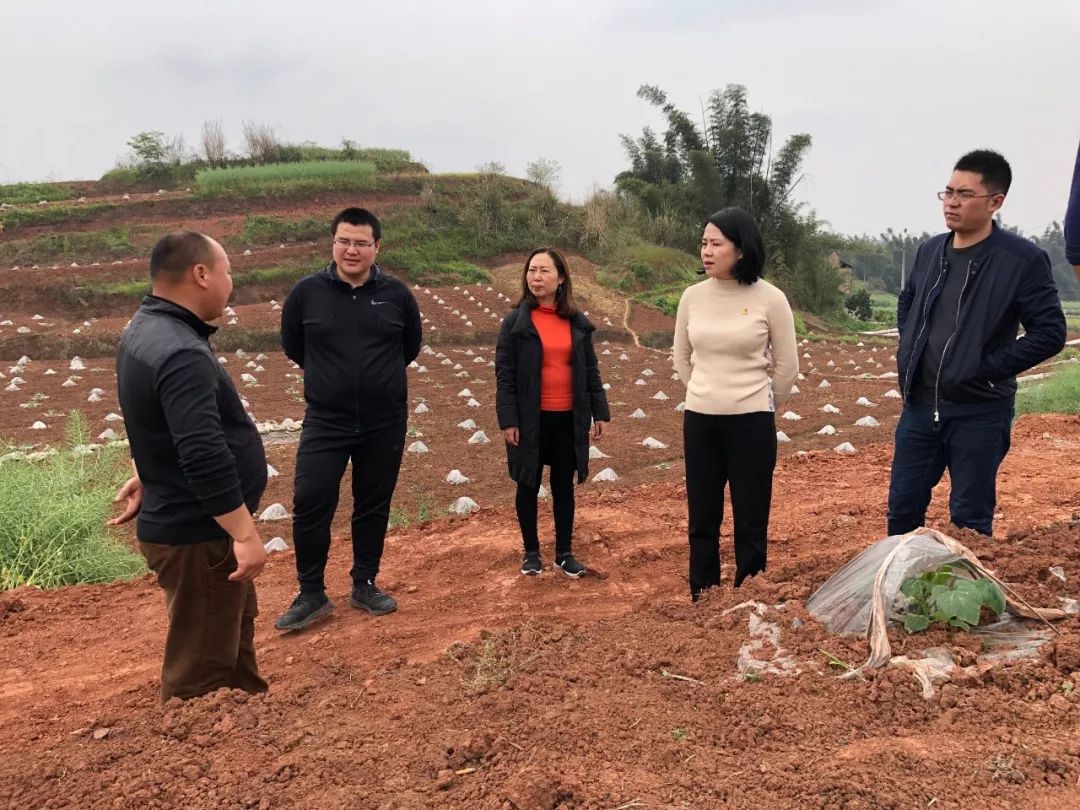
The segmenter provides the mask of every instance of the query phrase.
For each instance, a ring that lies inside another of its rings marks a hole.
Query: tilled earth
[[[519,576],[520,547],[501,437],[494,416],[494,330],[515,291],[517,263],[494,269],[492,285],[414,290],[424,312],[427,346],[410,378],[411,433],[430,452],[405,456],[380,583],[399,598],[400,612],[377,619],[348,608],[347,478],[327,579],[337,610],[326,624],[296,636],[276,636],[271,620],[295,595],[292,551],[274,555],[259,582],[258,652],[272,691],[261,697],[227,692],[162,707],[156,697],[165,619],[160,590],[149,576],[126,583],[0,594],[0,801],[11,807],[641,808],[728,807],[1066,807],[1080,805],[1080,622],[1070,617],[1038,659],[1005,663],[923,698],[910,670],[886,668],[864,681],[839,680],[825,653],[857,666],[869,652],[864,639],[831,636],[805,612],[804,602],[842,563],[882,536],[892,436],[899,409],[891,342],[801,344],[802,389],[782,408],[803,418],[776,422],[787,435],[775,479],[769,569],[736,591],[730,587],[730,515],[724,525],[725,583],[696,606],[688,600],[685,491],[682,479],[681,388],[665,353],[635,345],[638,334],[671,326],[655,311],[641,315],[584,281],[581,295],[605,337],[597,345],[613,417],[590,473],[611,466],[620,480],[579,487],[575,550],[591,573],[576,581],[547,570],[536,579]],[[1080,417],[1026,415],[1014,425],[1013,446],[999,476],[998,538],[959,537],[1032,603],[1051,608],[1080,597]],[[32,359],[17,370],[13,356],[0,364],[0,433],[28,451],[63,444],[66,416],[76,408],[87,416],[91,440],[108,427],[123,435],[123,423],[104,419],[118,410],[112,359]],[[300,374],[280,352],[220,353],[258,422],[303,416]],[[296,430],[268,434],[268,458],[277,471],[262,502],[290,505]],[[780,635],[750,654],[788,673],[746,678],[736,663],[752,638],[749,601],[758,602]],[[14,328],[119,335],[126,317],[76,321],[6,313]],[[964,661],[979,650],[977,638],[937,631],[915,639],[893,631],[894,652],[914,655],[927,646],[946,646]],[[280,314],[270,298],[236,307],[235,329],[273,329]],[[937,490],[928,523],[947,531],[947,479]],[[468,517],[449,516],[448,506],[464,494],[481,507]],[[288,520],[261,524],[263,536],[292,540]],[[551,527],[541,529],[546,564],[551,560]],[[471,480],[455,487],[445,480],[454,468]],[[843,441],[855,446],[851,456],[833,450]],[[489,442],[468,443],[479,429]],[[667,448],[646,449],[646,436]],[[855,426],[866,415],[878,425]]]
[[[616,418],[600,445],[621,481],[580,487],[575,549],[592,573],[576,581],[547,570],[535,580],[519,576],[520,546],[491,403],[492,371],[463,353],[443,352],[475,373],[463,381],[436,363],[414,378],[412,396],[431,408],[411,421],[432,452],[406,456],[396,508],[412,525],[391,530],[380,582],[400,599],[400,612],[378,619],[348,608],[346,520],[337,519],[328,579],[337,610],[327,623],[301,635],[278,637],[270,624],[295,593],[292,552],[274,555],[259,584],[258,652],[272,691],[262,697],[226,692],[161,708],[157,678],[165,626],[161,594],[150,576],[114,585],[7,592],[0,599],[0,800],[12,807],[329,807],[417,808],[844,807],[1069,807],[1080,803],[1080,736],[1077,732],[1080,625],[1073,617],[1037,660],[1006,663],[924,699],[910,670],[886,669],[864,681],[838,680],[823,651],[854,665],[869,651],[863,639],[831,636],[805,613],[804,600],[847,559],[881,536],[890,454],[888,429],[897,407],[880,396],[888,382],[835,381],[826,395],[810,384],[789,405],[803,415],[776,472],[769,570],[733,591],[727,562],[722,588],[694,606],[686,590],[686,515],[675,390],[663,357],[630,346],[610,347],[633,361],[604,360]],[[1080,524],[1075,513],[1080,419],[1061,415],[1019,418],[1000,478],[998,538],[960,537],[1033,604],[1055,607],[1080,594]],[[779,640],[752,653],[760,660],[789,661],[798,674],[743,677],[736,664],[750,633],[748,599],[767,604],[763,617],[779,627]],[[288,361],[271,354],[258,387],[243,390],[261,420],[302,414],[287,390]],[[969,657],[978,640],[939,631],[919,640],[892,633],[896,654],[942,645]],[[273,444],[269,456],[279,471],[263,502],[289,502],[293,444]],[[416,518],[442,514],[459,494],[469,494],[482,508],[469,517]],[[472,446],[456,422],[473,417],[494,441]],[[929,523],[946,529],[946,481],[937,491]],[[810,345],[810,354],[840,358],[855,348]],[[474,480],[456,488],[442,480],[453,466]],[[828,417],[842,435],[818,438],[812,429]],[[882,428],[852,428],[861,412],[874,412]],[[670,444],[667,451],[649,451],[637,444],[647,434]],[[457,393],[468,385],[483,407],[469,410]],[[849,457],[829,449],[843,437],[858,447]],[[264,528],[291,543],[288,520]],[[657,372],[644,387],[632,384],[647,366]],[[872,410],[853,407],[857,394],[879,403]],[[842,409],[840,415],[819,412],[826,397]],[[546,563],[551,557],[549,526],[541,533]],[[730,521],[724,527],[724,561],[730,560]],[[653,389],[668,389],[670,401],[651,401]],[[636,406],[648,412],[645,421],[627,418]],[[1066,580],[1047,574],[1061,565]]]

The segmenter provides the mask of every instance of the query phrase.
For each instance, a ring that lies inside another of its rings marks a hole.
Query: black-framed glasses
[[[999,193],[976,194],[968,190],[955,191],[950,189],[937,192],[937,198],[942,201],[956,199],[962,202],[973,199],[997,196]]]
[[[333,243],[337,246],[348,249],[350,248],[363,249],[374,247],[375,243],[364,240],[353,240],[342,238],[334,238]]]

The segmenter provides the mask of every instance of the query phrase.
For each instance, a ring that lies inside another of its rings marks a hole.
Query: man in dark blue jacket
[[[1072,181],[1071,191],[1065,217],[1064,231],[1067,259],[1072,265],[1078,281],[1080,281],[1080,147],[1079,145]]]
[[[330,546],[330,530],[346,465],[351,459],[353,506],[351,528],[353,553],[351,605],[379,616],[397,609],[396,601],[374,584],[383,551],[391,502],[401,462],[407,423],[407,366],[418,356],[421,343],[421,321],[416,301],[404,283],[384,274],[376,263],[382,228],[373,213],[361,208],[347,208],[332,220],[333,261],[321,271],[300,280],[289,293],[282,311],[281,336],[284,352],[303,369],[306,410],[296,464],[294,491],[294,539],[300,594],[274,624],[279,631],[298,631],[327,616],[334,606],[325,594],[324,573]]]
[[[1065,321],[1047,254],[1027,239],[1002,230],[992,219],[1002,205],[1011,183],[1011,169],[1002,155],[979,149],[960,158],[944,191],[939,192],[948,231],[919,246],[911,273],[899,297],[897,317],[900,339],[897,360],[904,406],[896,432],[888,504],[888,534],[903,534],[923,525],[933,489],[948,468],[951,482],[950,515],[953,525],[991,535],[996,501],[996,473],[1010,446],[1017,375],[1057,353],[1065,342]],[[1026,334],[1016,339],[1021,324]]]
[[[141,550],[165,594],[169,621],[162,672],[162,699],[195,697],[220,688],[237,688],[252,692],[266,691],[267,685],[257,670],[253,637],[257,605],[253,580],[262,569],[267,556],[252,517],[268,480],[262,441],[228,374],[219,365],[207,340],[217,329],[206,322],[220,318],[232,289],[229,259],[219,243],[195,231],[179,231],[161,238],[153,249],[149,265],[153,291],[142,302],[120,340],[117,359],[118,390],[136,473],[119,491],[116,502],[127,502],[124,513],[109,523],[116,526],[137,517],[136,533]]]

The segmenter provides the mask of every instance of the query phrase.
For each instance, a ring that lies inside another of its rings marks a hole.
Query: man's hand
[[[593,437],[596,439],[600,439],[603,435],[605,422],[601,421],[596,421],[598,422],[594,422],[593,429]]]
[[[143,495],[143,487],[140,480],[137,476],[133,476],[124,483],[118,491],[112,503],[123,503],[126,499],[126,505],[122,514],[107,521],[107,526],[117,526],[128,522],[137,515],[141,507]]]
[[[233,552],[237,562],[237,569],[228,576],[229,581],[242,582],[253,580],[262,572],[267,556],[263,543],[257,532],[253,529],[250,533],[242,539],[233,538]]]
[[[506,428],[502,431],[506,442],[512,446],[518,447],[520,435],[518,426]]]

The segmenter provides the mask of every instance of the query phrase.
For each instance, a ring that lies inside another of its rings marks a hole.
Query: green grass
[[[639,243],[622,247],[604,264],[598,269],[597,278],[600,283],[623,292],[632,293],[635,301],[654,307],[674,318],[683,290],[703,278],[695,272],[701,266],[698,258],[681,250],[649,244]]]
[[[404,272],[416,283],[431,285],[442,285],[446,283],[475,283],[488,282],[492,279],[487,271],[466,261],[466,257],[479,258],[497,253],[502,251],[481,246],[473,235],[461,229],[449,228],[442,230],[431,230],[426,233],[410,233],[407,229],[394,230],[389,222],[384,229],[384,241],[379,260],[385,267]]]
[[[472,263],[461,261],[451,261],[447,262],[437,262],[411,274],[411,278],[417,283],[432,286],[445,286],[453,284],[470,284],[491,283],[491,276],[488,270]]]
[[[804,317],[799,311],[793,311],[793,316],[797,338],[803,338],[807,336],[808,332]]]
[[[130,299],[133,303],[151,291],[149,278],[132,278],[125,280],[64,285],[57,290],[58,299],[65,303],[83,308],[113,301]],[[233,289],[240,289],[251,286],[286,282],[291,283],[322,268],[325,263],[320,262],[298,265],[284,265],[233,272]]]
[[[51,202],[71,199],[74,195],[72,189],[68,186],[59,184],[41,183],[18,183],[6,185],[0,185],[0,203],[17,205],[22,204],[32,204],[44,200]]]
[[[339,160],[273,164],[261,166],[208,169],[198,172],[195,179],[196,193],[204,197],[240,197],[275,196],[314,191],[356,191],[370,189],[375,185],[376,167],[373,162]]]
[[[131,254],[133,247],[130,228],[115,228],[106,230],[50,234],[29,239],[11,240],[0,244],[0,265],[9,264],[29,265],[35,263],[55,262],[76,260],[84,262],[116,258]]]
[[[70,447],[54,456],[36,462],[8,461],[0,465],[0,591],[25,586],[48,588],[84,583],[100,583],[137,576],[147,571],[142,558],[128,546],[109,535],[104,527],[117,486],[128,476],[126,449],[106,447],[90,455],[75,455],[69,448],[87,443],[86,427],[81,415],[76,412],[70,417],[68,433]]]
[[[876,292],[871,294],[871,303],[874,308],[890,309],[895,313],[898,301],[896,294],[881,292]]]
[[[399,172],[416,167],[418,164],[413,163],[410,153],[405,150],[373,148],[347,149],[300,145],[297,149],[302,162],[347,161],[363,161],[372,163],[378,172]]]
[[[640,243],[622,247],[598,270],[597,277],[600,282],[621,291],[628,292],[637,291],[660,295],[672,292],[673,287],[679,291],[701,279],[695,271],[701,267],[699,258],[681,250],[649,244]]]
[[[1020,385],[1016,401],[1017,413],[1055,413],[1076,414],[1080,413],[1080,366],[1072,365],[1055,372],[1049,379]]]
[[[5,232],[13,232],[25,227],[52,225],[90,221],[116,208],[116,204],[92,204],[21,208],[13,209],[0,213],[0,224]]]
[[[670,317],[676,317],[679,302],[681,298],[681,291],[671,291],[673,292],[655,293],[641,293],[635,296],[633,300],[655,307]]]
[[[312,241],[321,237],[329,238],[329,219],[309,218],[301,220],[291,220],[281,217],[254,215],[246,218],[241,241],[248,245],[266,245]]]

